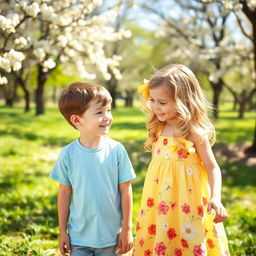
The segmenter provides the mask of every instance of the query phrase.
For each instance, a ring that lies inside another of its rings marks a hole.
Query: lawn
[[[57,242],[58,237],[56,199],[58,184],[48,177],[55,160],[62,147],[75,139],[78,135],[77,131],[70,127],[54,107],[48,107],[46,115],[35,117],[33,113],[23,114],[22,108],[8,108],[0,107],[0,114],[1,119],[0,128],[0,200],[1,204],[0,211],[0,255],[16,255],[20,256],[27,255],[38,255],[43,256],[58,255]],[[251,161],[235,159],[225,154],[226,147],[237,149],[242,144],[249,143],[252,137],[255,114],[247,113],[244,119],[240,120],[236,118],[236,113],[229,110],[229,106],[225,105],[221,110],[219,120],[215,122],[217,133],[217,142],[213,149],[218,157],[218,161],[223,171],[223,201],[229,212],[230,218],[224,223],[230,244],[231,255],[255,255],[256,249],[256,195],[255,191],[256,177],[256,165]],[[150,154],[143,151],[143,143],[146,137],[145,124],[145,117],[137,108],[125,108],[121,107],[113,111],[114,121],[110,134],[111,137],[122,142],[126,148],[130,156],[137,174],[137,178],[133,184],[134,202],[133,220],[135,221],[140,202],[141,193],[147,166],[150,159]]]

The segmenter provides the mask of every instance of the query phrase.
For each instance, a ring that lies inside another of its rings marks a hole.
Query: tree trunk
[[[125,107],[132,107],[133,105],[133,100],[134,90],[125,90],[126,95],[125,100]]]
[[[107,81],[106,82],[106,88],[109,92],[112,98],[112,108],[116,108],[116,91],[118,86],[118,82],[113,73],[111,69],[109,68],[108,67],[108,71],[111,76],[111,79]]]
[[[39,63],[38,68],[37,86],[36,91],[36,115],[40,115],[45,113],[44,104],[44,87],[47,80],[47,77],[48,73],[44,72],[43,73],[43,68]]]
[[[30,94],[28,90],[27,89],[24,91],[25,95],[24,94],[25,103],[24,112],[29,112],[30,110]]]
[[[57,87],[55,86],[53,86],[52,91],[52,101],[55,103],[57,100]]]
[[[115,108],[116,108],[116,93],[117,85],[117,81],[113,76],[111,73],[112,77],[110,80],[106,81],[106,85],[107,89],[109,92],[112,98],[112,107]]]
[[[237,100],[234,96],[233,103],[233,111],[236,111],[237,109]]]
[[[211,85],[213,89],[213,104],[214,108],[213,113],[213,117],[217,119],[219,116],[219,97],[222,90],[223,86],[222,80],[221,79],[216,82],[211,82]]]
[[[248,110],[249,112],[253,112],[254,110],[254,103],[252,98],[251,98],[248,103]]]
[[[15,98],[16,98],[17,83],[16,83],[15,79],[11,78],[13,79],[10,78],[9,80],[10,80],[8,84],[8,86],[2,86],[5,99],[5,105],[11,107],[13,107]]]
[[[253,142],[252,145],[245,150],[245,153],[248,154],[256,153],[256,117],[255,119],[254,134]]]
[[[133,99],[129,94],[126,98],[125,96],[125,107],[132,107],[133,105]]]
[[[239,102],[239,113],[238,118],[242,118],[240,119],[244,118],[244,114],[246,105],[246,101],[243,100]]]
[[[112,108],[116,108],[116,86],[112,86],[108,88],[108,90],[112,98]]]
[[[13,98],[7,97],[5,100],[5,106],[12,107],[13,107]]]
[[[254,55],[254,69],[256,75],[256,10],[254,9],[250,9],[248,6],[247,1],[243,0],[241,2],[243,6],[242,10],[250,21],[252,25],[253,37]],[[249,148],[244,151],[247,153],[255,153],[256,151],[256,120],[255,118],[254,134],[253,143]],[[255,88],[256,86],[256,78],[255,80]]]
[[[30,110],[30,93],[28,89],[26,87],[25,82],[21,79],[23,78],[17,78],[18,81],[22,89],[23,89],[25,102],[24,111],[25,112],[29,112]]]

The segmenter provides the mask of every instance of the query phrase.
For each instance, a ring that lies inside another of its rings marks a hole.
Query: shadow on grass
[[[57,238],[57,234],[54,230],[57,225],[57,202],[56,195],[52,196],[26,196],[26,197],[15,195],[17,196],[7,199],[1,203],[1,211],[5,211],[5,222],[0,231],[0,235],[13,234],[13,232],[18,233],[20,232],[32,235],[37,234],[43,235],[47,234],[48,238],[55,239]]]
[[[223,171],[223,184],[231,187],[236,186],[252,186],[254,187],[256,183],[255,166],[247,166],[243,164],[236,163],[232,163],[224,162],[225,163],[221,163],[221,168]]]
[[[243,143],[249,140],[247,139],[249,138],[253,138],[253,130],[250,131],[246,130],[242,130],[241,127],[228,127],[226,128],[221,128],[217,134],[217,138],[219,142],[220,141],[225,142],[228,137],[230,141],[234,141],[236,143]]]
[[[58,146],[62,147],[70,143],[70,139],[69,139],[65,137],[45,136],[41,136],[35,133],[30,132],[32,131],[26,132],[14,129],[10,129],[7,131],[0,131],[0,136],[12,136],[18,139],[26,140],[31,141],[39,141],[43,144],[41,145],[50,146]]]
[[[3,193],[9,192],[13,190],[19,186],[19,184],[29,184],[33,183],[34,179],[39,179],[46,176],[45,173],[44,173],[37,171],[32,173],[34,174],[32,175],[27,175],[21,172],[16,172],[14,173],[12,172],[8,174],[5,173],[0,182],[0,191],[1,195]]]

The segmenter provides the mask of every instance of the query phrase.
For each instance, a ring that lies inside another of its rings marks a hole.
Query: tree
[[[245,58],[241,58],[241,57],[237,55],[233,55],[233,59],[234,67],[229,71],[227,76],[223,78],[224,85],[233,96],[237,105],[239,105],[239,109],[238,118],[244,118],[244,113],[246,110],[246,106],[250,107],[251,102],[253,95],[256,91],[256,87],[253,86],[254,82],[254,74],[253,69],[254,69],[253,65],[252,60],[248,60],[248,54],[245,49],[242,54],[245,55]],[[234,62],[238,61],[239,65]]]
[[[162,1],[166,3],[162,5],[156,1],[152,1],[143,5],[143,8],[157,15],[160,19],[158,32],[155,34],[159,37],[164,38],[170,42],[169,54],[165,57],[171,62],[181,61],[191,67],[196,72],[201,72],[207,75],[213,91],[213,97],[212,101],[214,106],[214,117],[218,118],[218,112],[219,98],[223,88],[222,76],[227,72],[223,68],[223,63],[230,51],[225,50],[225,46],[232,40],[227,40],[228,36],[227,22],[229,14],[223,11],[223,7],[219,4],[208,5],[195,0],[193,1],[181,0],[183,1],[171,1],[173,2]],[[175,4],[175,14],[169,11]],[[216,73],[220,74],[217,77]]]
[[[254,71],[254,85],[256,88],[256,2],[253,0],[203,0],[203,2],[208,3],[215,1],[213,2],[218,2],[222,4],[226,9],[228,11],[234,13],[237,19],[238,24],[244,36],[250,40],[252,42],[253,46]],[[254,136],[252,145],[247,149],[246,150],[247,153],[256,152],[256,119],[255,121],[254,132]],[[248,21],[251,25],[251,28],[245,27],[241,19],[241,12],[247,17]]]
[[[99,12],[99,6],[103,3],[99,0],[89,1],[56,0],[56,1],[39,0],[35,1],[23,1],[11,2],[2,0],[0,3],[2,8],[0,18],[0,32],[1,36],[0,43],[0,84],[7,84],[7,78],[3,75],[3,71],[8,72],[21,70],[23,59],[30,60],[37,69],[36,110],[36,114],[44,114],[44,92],[46,82],[51,72],[55,70],[58,65],[62,63],[66,72],[71,69],[70,64],[72,63],[77,69],[82,78],[91,79],[95,78],[95,74],[90,73],[90,71],[86,68],[92,64],[98,68],[105,79],[110,79],[109,71],[117,68],[119,62],[111,57],[106,57],[104,46],[107,42],[119,40],[125,36],[125,31],[116,33],[111,26],[119,10],[119,3],[112,7],[107,7],[105,11]]]

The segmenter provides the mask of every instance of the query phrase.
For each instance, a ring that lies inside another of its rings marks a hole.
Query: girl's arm
[[[122,218],[122,229],[118,239],[118,254],[123,254],[127,252],[131,249],[133,245],[132,224],[132,191],[131,182],[129,181],[118,185],[121,198]]]
[[[71,250],[69,237],[67,233],[67,224],[69,215],[69,211],[70,203],[72,192],[72,187],[61,184],[60,184],[59,188],[58,197],[58,209],[59,229],[59,234],[60,232],[59,239],[59,247],[61,254],[61,255],[66,256],[66,254],[70,252]]]
[[[209,142],[208,138],[206,137],[202,140],[199,135],[192,135],[190,139],[195,145],[196,149],[203,164],[207,172],[211,192],[211,196],[210,200],[208,204],[208,212],[210,213],[212,208],[216,211],[216,215],[214,221],[215,223],[223,221],[227,218],[228,215],[226,210],[222,204],[221,201],[221,189],[222,183],[221,172],[218,164],[216,160]]]

